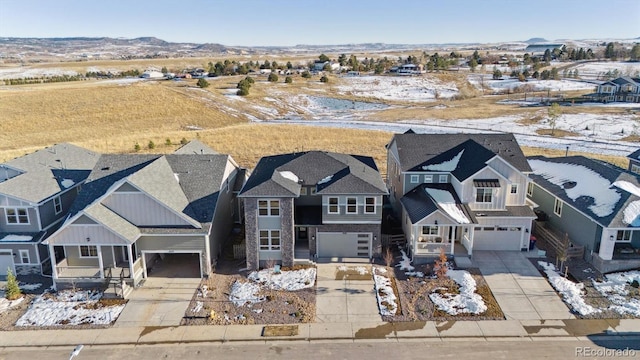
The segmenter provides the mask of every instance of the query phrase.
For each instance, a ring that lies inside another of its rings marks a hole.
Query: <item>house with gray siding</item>
[[[302,152],[262,157],[239,194],[244,204],[247,265],[248,269],[256,269],[272,261],[288,266],[318,258],[330,258],[336,260],[355,257],[372,258],[381,254],[381,227],[383,196],[389,194],[373,158],[365,156],[351,155],[321,151]]]
[[[394,212],[401,222],[408,244],[408,250],[413,261],[427,261],[438,255],[442,250],[447,254],[455,254],[456,243],[462,252],[470,256],[474,250],[520,250],[528,248],[532,221],[536,216],[526,202],[525,190],[529,181],[527,175],[531,170],[513,134],[418,134],[410,130],[403,134],[396,134],[387,146],[387,183]]]
[[[1,164],[0,165],[0,276],[6,275],[8,269],[19,275],[50,273],[50,265],[47,247],[42,245],[42,241],[54,232],[64,219],[77,195],[80,188],[98,159],[99,155],[86,149],[66,143],[48,147]]]
[[[595,93],[583,95],[586,97],[596,101],[607,102],[625,102],[636,103],[640,102],[640,78],[621,77],[604,82],[598,85]]]
[[[158,261],[184,261],[184,267],[196,268],[199,277],[209,274],[231,232],[237,207],[234,190],[240,168],[229,155],[218,154],[200,144],[187,144],[184,148],[167,155],[133,154],[105,154],[100,157],[74,203],[64,224],[45,241],[52,261],[54,285],[106,282],[112,278],[131,286],[136,286],[149,275]],[[121,293],[126,297],[128,288],[124,288]]]
[[[636,174],[640,174],[640,149],[632,153],[627,156],[629,162],[627,170],[631,172]]]
[[[571,243],[585,247],[584,258],[600,271],[604,273],[631,269],[640,267],[640,175],[605,162],[580,156],[550,158],[536,156],[527,158],[533,171],[530,176],[533,181],[528,189],[527,194],[538,210],[547,220],[548,225],[569,236]]]

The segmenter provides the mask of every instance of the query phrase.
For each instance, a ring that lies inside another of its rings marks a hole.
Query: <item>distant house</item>
[[[146,71],[140,75],[141,78],[148,79],[161,79],[165,77],[165,76],[162,72],[156,71]]]
[[[640,78],[620,77],[615,79],[608,81],[598,85],[595,93],[585,95],[585,97],[591,98],[595,101],[608,102],[625,102],[640,103]]]
[[[528,248],[532,221],[536,216],[526,202],[525,190],[529,181],[527,175],[531,170],[513,134],[416,134],[410,130],[404,134],[395,134],[387,148],[387,185],[390,190],[390,199],[394,210],[401,222],[412,259],[417,262],[432,259],[442,250],[447,254],[454,254],[457,246],[465,255],[471,255],[474,250],[507,250],[518,251]]]
[[[120,278],[129,286],[122,289],[122,296],[127,296],[127,289],[139,284],[158,263],[167,262],[179,264],[183,269],[190,269],[188,276],[199,277],[209,274],[230,234],[238,207],[234,196],[243,184],[244,174],[230,156],[218,154],[197,141],[189,144],[174,153],[165,155],[139,154],[107,154],[100,157],[74,203],[64,224],[44,242],[49,248],[53,270],[53,279],[55,287],[64,287],[74,283],[93,285],[114,279],[117,285],[121,284]]]
[[[527,190],[527,195],[536,206],[536,211],[546,219],[547,226],[561,234],[567,234],[571,244],[584,247],[584,258],[602,273],[631,269],[640,267],[640,176],[605,162],[580,156],[549,158],[536,156],[527,158],[533,171],[531,177],[533,181]]]
[[[8,268],[14,273],[25,275],[31,274],[50,273],[49,253],[47,247],[40,243],[57,229],[69,211],[82,185],[100,156],[92,151],[66,143],[55,145],[15,159],[0,165],[0,276],[6,275]]]
[[[418,64],[419,65],[413,64],[404,64],[396,68],[395,72],[399,75],[418,75],[424,73],[422,65]]]
[[[328,61],[315,60],[313,66],[311,70],[314,71],[323,71],[324,67],[329,64],[331,63]]]
[[[371,258],[381,255],[381,227],[383,196],[387,194],[387,189],[372,157],[319,151],[302,152],[270,156],[261,158],[239,195],[244,203],[247,267],[254,270],[271,260],[286,266],[307,262],[316,258]]]

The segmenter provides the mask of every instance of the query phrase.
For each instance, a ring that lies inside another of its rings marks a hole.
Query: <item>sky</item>
[[[218,43],[229,46],[262,46],[325,45],[364,43],[425,44],[523,41],[533,37],[541,37],[548,40],[565,39],[627,39],[640,37],[640,0],[537,0],[533,1],[513,0],[408,0],[396,1],[382,0],[348,1],[326,0],[319,1],[297,0],[109,0],[0,0],[0,37],[119,37],[130,38],[150,36],[173,42]]]

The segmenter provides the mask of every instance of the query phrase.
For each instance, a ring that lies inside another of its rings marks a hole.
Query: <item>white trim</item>
[[[364,206],[364,214],[376,214],[377,212],[377,198],[375,197],[365,197]],[[367,210],[367,206],[373,206],[373,210],[372,212],[368,212]],[[373,205],[368,205],[367,202],[368,199],[373,199]]]
[[[423,183],[433,183],[433,176],[435,175],[431,174],[425,174],[423,178]],[[429,178],[428,182],[427,179],[427,178]]]
[[[345,215],[357,215],[358,213],[358,197],[356,196],[347,196],[345,199]],[[351,206],[355,206],[355,211],[353,212],[349,211],[349,207]],[[355,204],[350,204],[349,201],[350,199],[354,199],[355,200]]]
[[[371,232],[360,232],[356,231],[350,232],[338,232],[335,231],[331,232],[316,232],[316,254],[320,253],[319,252],[320,235],[323,234],[337,234],[341,235],[354,234],[360,235],[361,234],[367,234],[368,236],[368,246],[369,250],[368,252],[368,256],[371,260],[372,254],[372,250],[373,244],[372,245],[373,237],[373,233]],[[358,249],[356,247],[356,253]],[[357,242],[356,245],[357,247]]]
[[[438,183],[447,183],[448,179],[448,174],[439,174],[438,177]],[[442,181],[443,179],[444,176],[444,181]]]
[[[282,252],[282,229],[258,229],[258,251],[271,251]],[[269,243],[266,249],[262,248],[261,242],[262,238],[261,233],[262,231],[267,232],[267,238]],[[277,237],[279,245],[272,245],[272,239],[276,237],[271,234],[275,231],[279,232]],[[277,246],[277,249],[273,248]]]
[[[86,245],[77,245],[78,247],[78,257],[81,258],[95,258],[99,256],[98,246],[96,245],[88,245],[84,244]],[[96,255],[83,255],[82,252],[82,247],[85,246],[86,246],[89,253],[91,253],[90,248],[92,247],[96,249]]]
[[[470,180],[472,181],[478,179],[475,179],[475,176],[482,171],[486,169],[488,169],[492,172],[497,176],[501,178],[508,183],[509,183],[513,182],[507,178],[496,170],[491,167],[488,163],[493,159],[498,156],[497,155],[485,162],[486,166],[482,168],[478,171],[461,182],[462,183],[464,183]],[[525,174],[519,171],[517,172],[523,175]]]
[[[7,226],[26,226],[31,225],[31,220],[28,212],[31,207],[5,207],[4,209],[5,217],[5,221]],[[19,210],[25,210],[25,214],[27,218],[27,222],[26,223],[20,222],[20,217],[18,209]],[[15,214],[16,222],[14,223],[9,222],[9,217],[8,210],[14,210]]]
[[[143,274],[144,278],[148,277],[147,271],[146,260],[146,253],[153,254],[173,254],[180,253],[191,254],[198,253],[199,266],[201,279],[204,275],[202,267],[202,250],[141,250],[141,254],[143,269]]]
[[[511,183],[509,187],[509,194],[511,195],[515,195],[519,194],[519,185],[516,183]],[[514,189],[515,187],[515,192],[513,191]]]
[[[59,195],[55,197],[53,197],[53,204],[55,215],[56,215],[60,214],[63,210],[63,206],[62,203],[61,198]],[[59,203],[57,204],[56,204],[56,200]],[[59,209],[58,211],[58,207],[57,205],[59,205]]]
[[[29,251],[28,249],[19,249],[18,252],[21,263],[23,265],[31,264],[31,260],[30,256]],[[26,254],[26,259],[27,257],[28,262],[24,262],[23,254]]]
[[[419,184],[420,182],[420,175],[417,175],[409,174],[410,177],[409,182],[411,184]],[[415,178],[415,182],[414,180]]]
[[[340,198],[335,196],[331,196],[327,197],[327,213],[331,215],[339,215],[340,213]],[[331,199],[335,199],[336,201],[335,206],[337,211],[333,212],[331,210],[331,206],[334,206],[334,204],[331,204]]]
[[[562,211],[563,203],[564,203],[560,198],[556,197],[555,198],[554,200],[553,213],[559,217],[562,217]]]
[[[14,275],[16,275],[15,266],[15,259],[14,259],[12,250],[8,249],[1,249],[0,251],[0,255],[4,255],[9,256],[9,257],[11,260],[11,270]],[[4,269],[3,269],[3,270],[7,271]]]
[[[257,212],[257,216],[260,217],[280,217],[281,207],[281,203],[280,199],[276,198],[261,198],[257,199],[257,208],[256,206]],[[277,201],[278,203],[278,215],[273,215],[271,210],[276,209],[271,207],[271,202],[273,201]],[[267,202],[267,208],[266,206],[267,214],[265,215],[261,215],[260,212],[261,209],[266,209],[260,207],[260,202],[262,201],[263,202]]]
[[[381,224],[381,222],[380,220],[376,221],[325,221],[327,220],[323,221],[323,224]]]

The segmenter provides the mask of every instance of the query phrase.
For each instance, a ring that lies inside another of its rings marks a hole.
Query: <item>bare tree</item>
[[[554,103],[548,108],[548,112],[549,124],[551,128],[551,134],[553,137],[557,122],[558,118],[562,115],[562,112],[558,103]]]

